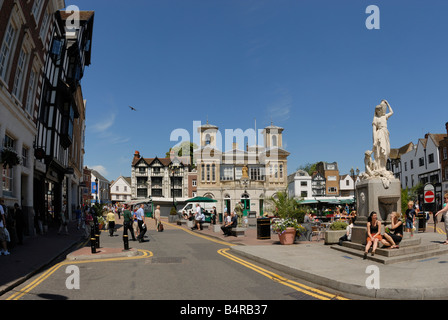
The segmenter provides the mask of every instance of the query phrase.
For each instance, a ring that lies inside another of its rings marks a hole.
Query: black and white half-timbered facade
[[[34,182],[35,198],[35,207],[41,212],[50,212],[59,213],[64,203],[72,203],[71,199],[67,199],[71,194],[64,191],[67,176],[73,173],[73,168],[69,168],[69,149],[73,141],[75,119],[81,115],[81,108],[86,107],[75,97],[80,88],[85,66],[91,65],[91,49],[94,15],[94,11],[81,11],[77,12],[57,11],[54,17],[54,22],[51,26],[51,37],[45,64],[41,98],[37,121],[37,133],[35,143],[36,169]]]

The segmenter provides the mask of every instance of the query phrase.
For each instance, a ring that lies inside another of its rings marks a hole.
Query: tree
[[[307,163],[304,165],[299,166],[297,170],[301,170],[305,171],[311,176],[316,170],[317,163]]]
[[[171,147],[167,153],[166,151],[166,156],[168,159],[171,155],[171,152],[174,152],[174,155],[180,157],[190,156],[190,164],[194,169],[195,165],[193,162],[193,153],[197,146],[196,144],[190,141],[184,141],[179,145],[172,148]]]

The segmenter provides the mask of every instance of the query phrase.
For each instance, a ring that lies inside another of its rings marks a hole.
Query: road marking
[[[316,298],[322,300],[329,300],[333,299],[344,300],[348,300],[348,299],[329,293],[323,291],[315,288],[310,287],[295,281],[290,280],[272,272],[251,263],[228,253],[229,248],[217,250],[219,254],[254,271],[267,277],[274,281],[282,284],[302,293]]]
[[[142,255],[129,257],[106,258],[102,259],[88,260],[70,261],[66,260],[57,264],[48,270],[21,290],[9,296],[6,300],[18,300],[26,294],[35,288],[48,278],[61,267],[65,265],[81,264],[88,263],[108,262],[113,261],[118,261],[140,259],[146,258],[154,256],[150,250],[136,249],[143,254]]]
[[[214,239],[212,237],[194,232],[190,230],[184,228],[180,226],[175,225],[168,223],[167,223],[169,226],[185,231],[185,232],[190,234],[216,243],[225,245],[230,246],[234,246],[236,245],[225,241]]]

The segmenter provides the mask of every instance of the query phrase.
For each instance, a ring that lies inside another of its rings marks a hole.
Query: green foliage
[[[177,211],[175,207],[172,207],[170,211],[170,215],[176,215],[177,213]]]
[[[346,230],[346,229],[348,225],[347,223],[339,220],[338,220],[334,222],[330,225],[330,230]]]

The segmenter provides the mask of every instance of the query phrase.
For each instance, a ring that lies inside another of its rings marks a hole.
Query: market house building
[[[198,127],[199,141],[199,146],[194,152],[194,157],[197,170],[197,195],[217,199],[216,207],[218,212],[223,213],[225,206],[230,212],[238,202],[242,202],[244,206],[244,213],[256,212],[257,216],[261,216],[265,213],[272,214],[272,210],[266,201],[280,191],[287,191],[287,159],[290,153],[283,149],[283,128],[272,125],[266,127],[261,131],[262,145],[258,145],[256,139],[253,145],[246,144],[240,148],[237,141],[244,145],[244,137],[235,137],[230,150],[222,151],[219,144],[221,136],[218,127],[208,123]]]

